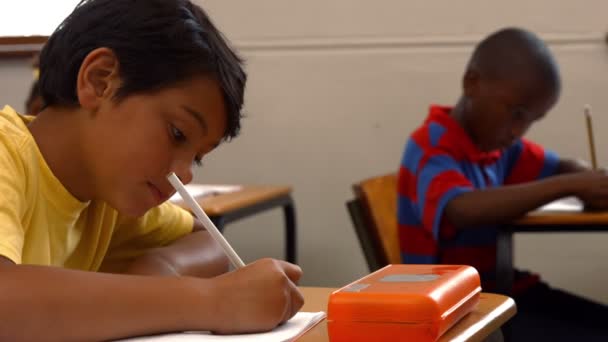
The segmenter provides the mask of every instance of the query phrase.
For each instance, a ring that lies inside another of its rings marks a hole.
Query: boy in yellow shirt
[[[202,10],[187,0],[90,0],[81,2],[50,37],[41,54],[39,87],[45,106],[35,119],[20,115],[8,106],[0,111],[0,294],[0,341],[56,340],[61,341],[107,340],[136,335],[185,330],[209,330],[221,333],[270,330],[294,315],[304,302],[295,284],[302,273],[296,265],[269,259],[258,261],[227,274],[228,262],[221,249],[191,215],[165,201],[174,193],[165,176],[173,171],[186,183],[192,180],[192,167],[221,142],[238,135],[246,76],[240,60]]]

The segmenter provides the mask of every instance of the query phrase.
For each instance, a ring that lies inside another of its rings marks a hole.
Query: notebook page
[[[291,341],[300,336],[319,322],[326,317],[325,312],[299,312],[287,322],[271,331],[262,333],[231,335],[214,335],[208,332],[190,332],[166,334],[160,335],[140,337],[118,340],[121,342],[200,342],[207,341],[230,342],[286,342]]]

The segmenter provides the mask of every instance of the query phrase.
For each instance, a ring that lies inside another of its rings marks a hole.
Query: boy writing
[[[221,142],[238,135],[246,76],[240,60],[202,10],[187,0],[90,0],[81,2],[50,37],[41,54],[39,87],[45,106],[35,119],[18,114],[8,106],[0,111],[0,294],[0,341],[65,341],[108,340],[137,335],[186,330],[209,330],[225,334],[270,330],[293,316],[304,302],[295,284],[302,273],[296,265],[270,259],[260,260],[228,274],[227,256],[190,214],[166,202],[173,191],[165,176],[173,171],[186,183],[192,180],[192,164],[199,162]]]
[[[505,224],[546,203],[567,196],[577,196],[591,207],[606,209],[608,197],[608,176],[602,171],[593,171],[573,160],[563,159],[522,137],[533,123],[543,118],[558,100],[561,85],[558,68],[552,55],[544,43],[532,33],[519,29],[504,29],[489,36],[477,46],[467,66],[463,79],[463,94],[454,107],[432,106],[428,118],[411,136],[405,149],[399,175],[398,221],[403,263],[472,264],[480,273],[485,290],[492,290],[495,275],[497,230],[500,224]],[[606,307],[549,287],[533,275],[517,271],[513,291],[518,307],[518,314],[512,322],[514,341],[575,339],[589,341],[607,333],[598,317],[606,317]]]

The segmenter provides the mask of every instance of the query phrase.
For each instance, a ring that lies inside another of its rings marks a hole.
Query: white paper
[[[184,186],[191,196],[196,198],[233,192],[240,190],[242,187],[238,185],[217,185],[195,184],[189,184]],[[182,201],[182,197],[176,192],[169,200],[173,202],[177,202]]]
[[[229,335],[214,335],[207,332],[190,332],[167,334],[126,339],[119,341],[124,342],[187,342],[210,341],[243,342],[263,341],[266,342],[283,342],[292,341],[327,316],[324,312],[320,312],[299,312],[286,323],[269,332],[251,334]]]
[[[544,211],[558,211],[575,212],[579,212],[583,210],[583,205],[581,201],[575,197],[567,197],[551,202],[539,208],[539,210]]]

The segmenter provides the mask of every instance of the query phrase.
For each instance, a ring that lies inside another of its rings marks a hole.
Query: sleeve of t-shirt
[[[4,144],[4,141],[0,140],[0,254],[18,264],[22,263],[22,253],[24,244],[25,230],[21,219],[24,215],[26,206],[25,189],[25,181],[23,172],[19,172],[19,168],[23,167],[17,151]]]
[[[166,202],[156,207],[151,209],[143,216],[137,219],[120,217],[108,251],[100,269],[107,272],[121,272],[130,262],[150,249],[169,245],[176,240],[192,232],[193,226],[193,216],[185,210],[169,202]]]
[[[451,156],[443,154],[431,156],[423,163],[418,173],[417,186],[417,200],[419,212],[421,216],[421,221],[425,229],[432,233],[436,240],[454,235],[453,226],[444,220],[444,210],[449,201],[461,194],[475,189],[472,184],[463,173],[459,165]]]
[[[554,175],[557,171],[559,162],[559,158],[557,154],[551,151],[543,149],[540,145],[525,139],[521,139],[504,152],[507,154],[507,172],[504,184],[517,184],[537,180]]]

